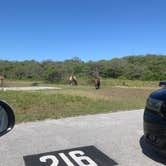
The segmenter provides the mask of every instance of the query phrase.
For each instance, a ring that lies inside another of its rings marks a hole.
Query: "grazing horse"
[[[96,89],[99,89],[100,87],[101,81],[100,83],[100,78],[96,77],[93,81]]]
[[[0,75],[0,86],[3,87],[4,77],[5,76]]]
[[[78,85],[78,83],[75,76],[73,75],[72,74],[69,78],[69,84],[72,85]]]

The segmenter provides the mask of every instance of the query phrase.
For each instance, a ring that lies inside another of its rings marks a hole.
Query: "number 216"
[[[77,151],[72,151],[68,153],[71,158],[80,166],[98,166],[90,157],[83,155],[86,154],[82,151],[76,150]],[[48,159],[52,160],[52,164],[49,166],[58,166],[59,162],[59,161],[56,156],[52,155],[46,155],[48,156],[44,156],[40,157],[40,161],[43,162],[47,162]],[[68,166],[74,166],[74,165],[64,153],[59,153],[58,155],[60,156],[67,165]],[[83,161],[86,161],[86,164],[83,163]],[[76,156],[79,155],[81,156]]]

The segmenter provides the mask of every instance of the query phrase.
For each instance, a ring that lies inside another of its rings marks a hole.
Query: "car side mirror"
[[[12,130],[13,126],[14,128],[15,121],[15,117],[13,109],[5,102],[1,100],[0,101],[0,136],[1,136],[7,133]]]
[[[165,88],[166,88],[166,81],[160,81],[159,84],[160,87]]]

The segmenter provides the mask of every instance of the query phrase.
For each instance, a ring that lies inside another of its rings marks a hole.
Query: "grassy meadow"
[[[97,90],[96,91],[92,85],[82,85],[76,86],[48,84],[41,82],[13,81],[8,80],[4,85],[8,86],[13,86],[17,87],[24,86],[52,86],[61,87],[61,90],[54,90],[32,91],[0,91],[1,99],[6,101],[12,106],[15,111],[16,119],[16,123],[31,121],[41,120],[49,118],[54,119],[73,116],[91,114],[102,113],[126,110],[140,109],[144,108],[147,96],[154,90],[158,88],[157,86],[157,82],[130,81],[126,80],[118,80],[102,80],[102,84],[101,89]]]

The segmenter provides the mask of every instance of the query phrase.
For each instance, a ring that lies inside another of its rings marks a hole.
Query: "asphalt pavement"
[[[24,156],[43,153],[62,150],[88,146],[94,146],[109,157],[111,159],[118,165],[127,166],[157,166],[162,165],[166,163],[166,159],[160,156],[155,152],[150,149],[148,149],[143,139],[143,110],[136,110],[134,111],[129,111],[113,113],[92,115],[75,117],[56,120],[48,120],[36,122],[24,123],[16,125],[14,129],[11,132],[4,136],[0,137],[0,166],[24,166],[25,164],[23,159],[23,155]]]

